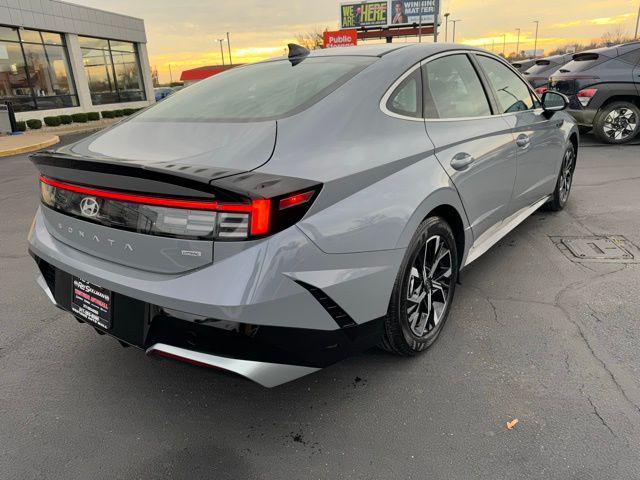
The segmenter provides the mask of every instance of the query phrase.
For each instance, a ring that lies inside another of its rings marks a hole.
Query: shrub
[[[116,118],[117,117],[122,117],[123,115],[123,110],[121,109],[116,109],[118,110],[114,110],[113,112]]]
[[[30,119],[26,121],[27,126],[31,129],[41,129],[42,127],[42,121],[38,119]]]
[[[49,117],[44,117],[44,122],[47,126],[54,127],[61,125],[61,118],[58,116],[47,116]]]
[[[16,123],[16,127],[17,131],[22,132],[26,131],[27,127],[26,122],[24,121],[17,121]]]
[[[122,110],[124,111],[123,112],[124,116],[129,116],[137,112],[139,110],[132,108],[126,108]]]
[[[106,118],[114,118],[115,116],[113,111],[103,111],[101,112],[102,118],[108,119]]]
[[[72,119],[71,115],[60,115],[60,120],[63,125],[71,124],[73,120]]]
[[[100,114],[97,112],[88,112],[87,116],[89,121],[95,121],[100,120]]]
[[[87,113],[77,113],[72,115],[72,119],[74,123],[85,123],[88,121],[88,117]]]

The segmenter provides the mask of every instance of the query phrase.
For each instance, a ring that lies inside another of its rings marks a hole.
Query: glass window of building
[[[19,30],[7,27],[0,27],[0,103],[11,101],[16,111],[42,110],[78,106],[78,101],[69,65],[67,52],[62,36],[54,33],[23,29]]]
[[[138,55],[135,43],[87,37],[79,37],[82,54],[93,105],[146,100],[145,96]]]

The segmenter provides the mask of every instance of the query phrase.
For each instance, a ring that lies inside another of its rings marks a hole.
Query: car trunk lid
[[[213,185],[214,181],[229,178],[256,168],[268,161],[274,148],[276,127],[275,121],[252,124],[178,124],[172,123],[128,122],[128,128],[113,128],[56,151],[41,152],[31,157],[41,174],[41,190],[45,222],[50,233],[61,242],[91,255],[118,263],[153,272],[175,274],[205,266],[213,261],[214,235],[221,235],[221,228],[232,237],[238,228],[247,230],[250,226],[235,212],[247,212],[251,205],[251,199],[233,188],[237,182],[227,180],[224,187]],[[237,208],[232,212],[220,213],[220,204]]]

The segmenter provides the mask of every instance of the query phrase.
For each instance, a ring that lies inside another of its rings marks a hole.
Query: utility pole
[[[638,39],[639,30],[640,24],[640,6],[639,6],[637,18],[634,39]]]
[[[231,54],[230,40],[230,36],[229,32],[226,32],[228,48],[229,64],[233,66]]]
[[[418,42],[421,43],[422,35],[422,4],[423,3],[419,2],[419,13],[418,38]]]
[[[438,29],[439,25],[440,9],[440,1],[436,0],[435,4],[434,21],[434,43],[438,42],[439,33]]]
[[[168,66],[169,66],[170,79],[170,83],[173,83],[172,74],[171,65],[169,62]]]
[[[456,23],[462,21],[459,19],[455,20],[452,20],[453,26],[453,37],[452,42],[455,43],[456,31]]]
[[[506,34],[503,34],[503,57],[507,58],[506,57]]]
[[[519,28],[517,28],[517,39],[516,56],[519,57],[520,55],[519,47],[520,45],[520,37],[521,29]]]
[[[448,42],[448,26],[450,13],[446,13],[444,14],[445,20],[445,42]]]
[[[537,58],[537,45],[538,39],[539,25],[539,21],[535,20],[537,21],[532,22],[536,24],[535,38],[534,47],[534,56],[533,54],[534,59]]]
[[[223,43],[224,39],[218,39],[218,41],[220,44],[220,49],[222,60],[222,65],[225,66],[224,52],[223,47]]]

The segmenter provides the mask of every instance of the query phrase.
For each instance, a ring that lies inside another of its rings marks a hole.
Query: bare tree
[[[613,30],[605,32],[602,36],[600,40],[602,46],[609,46],[616,45],[632,41],[632,38],[628,34],[626,30],[620,25]]]
[[[323,48],[323,32],[329,29],[326,27],[322,28],[317,26],[306,32],[300,33],[295,35],[296,41],[299,45],[312,50]]]

